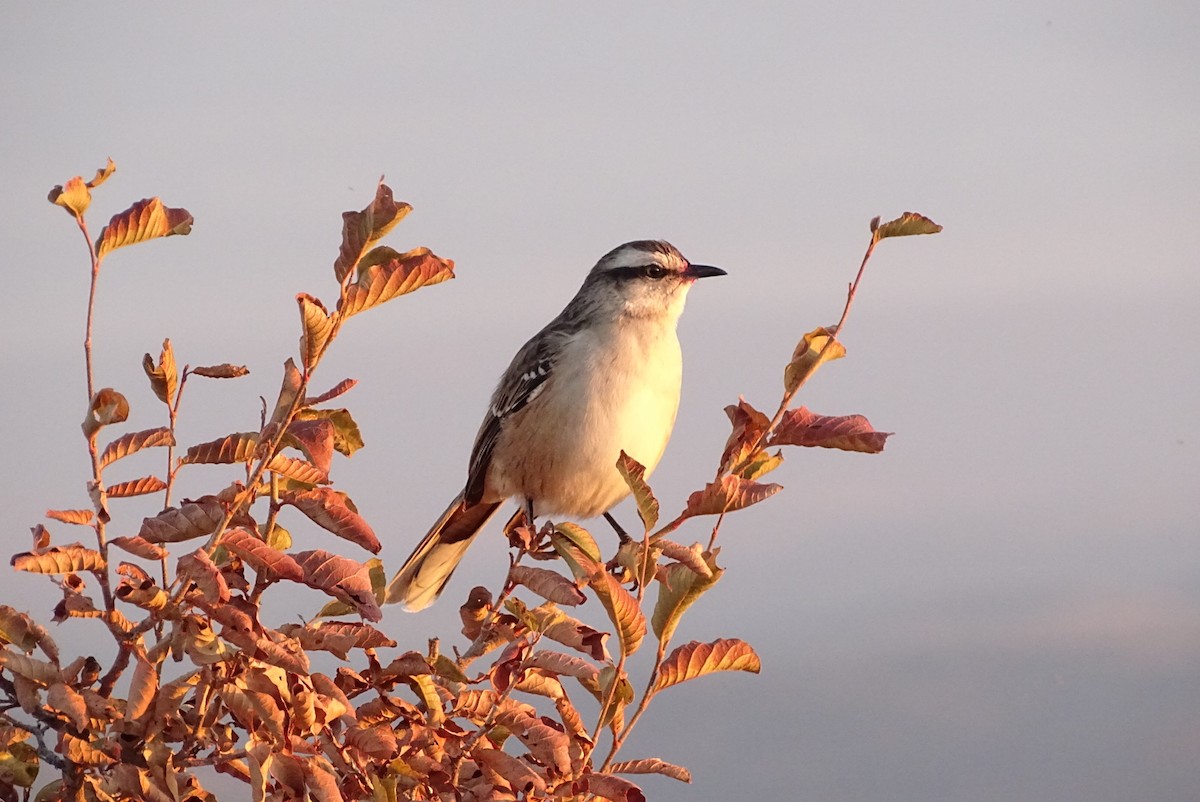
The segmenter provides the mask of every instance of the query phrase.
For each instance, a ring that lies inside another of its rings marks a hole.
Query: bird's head
[[[580,294],[591,293],[597,301],[626,317],[662,317],[677,318],[682,311],[688,288],[699,278],[726,274],[718,267],[690,264],[676,248],[665,241],[639,240],[620,245],[604,256],[589,273]]]

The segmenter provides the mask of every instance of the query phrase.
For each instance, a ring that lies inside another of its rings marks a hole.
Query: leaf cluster
[[[750,645],[735,638],[673,643],[681,619],[723,576],[716,539],[724,515],[767,499],[781,488],[760,479],[782,463],[782,445],[817,446],[875,454],[887,439],[860,416],[820,416],[789,403],[818,366],[843,354],[835,326],[805,334],[785,369],[783,402],[772,420],[743,399],[726,409],[732,428],[712,482],[689,496],[682,512],[660,526],[660,505],[637,462],[622,454],[617,466],[636,502],[644,533],[605,557],[592,534],[574,522],[548,523],[536,532],[517,514],[507,527],[513,559],[498,595],[476,587],[461,608],[463,646],[446,655],[435,638],[422,650],[403,649],[379,627],[385,571],[377,558],[380,542],[349,496],[329,486],[336,453],[349,457],[363,444],[350,410],[332,404],[356,384],[348,378],[314,394],[311,380],[346,320],[397,297],[454,277],[453,263],[423,248],[400,252],[379,243],[411,210],[381,182],[367,207],[343,214],[342,239],[332,266],[337,298],[331,305],[301,292],[299,353],[284,362],[278,396],[257,431],[237,431],[186,446],[177,443],[186,385],[193,378],[233,381],[249,371],[233,363],[179,368],[170,339],[142,364],[164,420],[158,425],[114,433],[133,413],[124,393],[92,386],[91,307],[86,352],[89,403],[81,426],[92,464],[85,504],[47,511],[47,519],[88,533],[86,546],[35,525],[29,549],[12,557],[13,569],[46,575],[62,592],[51,620],[91,619],[116,645],[111,660],[63,653],[46,628],[27,612],[0,605],[0,800],[31,798],[42,761],[59,774],[35,793],[38,800],[214,800],[200,781],[206,767],[246,783],[254,800],[536,799],[645,799],[630,776],[655,773],[690,783],[689,771],[659,758],[616,759],[632,730],[658,693],[717,671],[759,672],[760,660]],[[89,183],[75,177],[49,196],[71,214],[88,244],[93,292],[105,257],[120,247],[190,231],[192,215],[149,198],[114,216],[94,243],[86,231],[91,192],[116,170],[111,161]],[[325,596],[325,606],[297,624],[269,621],[262,602],[284,585],[304,585]],[[206,495],[172,502],[177,477],[197,464],[229,466],[230,477]],[[161,495],[163,509],[123,535],[111,536],[123,498]],[[314,527],[336,538],[329,549],[295,550],[284,520]],[[160,472],[132,477],[120,473],[128,456],[151,448],[166,454]],[[716,516],[707,545],[681,543],[673,534],[705,516]],[[655,654],[638,690],[629,660],[652,636]],[[912,220],[872,226],[872,239],[922,232]],[[580,608],[596,611],[591,622],[576,616]]]

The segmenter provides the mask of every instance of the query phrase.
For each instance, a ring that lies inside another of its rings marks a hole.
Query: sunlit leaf
[[[572,581],[554,571],[535,567],[518,565],[510,569],[509,578],[513,583],[527,587],[538,595],[550,601],[571,606],[579,605],[586,601],[586,597]]]
[[[316,524],[338,536],[377,554],[381,547],[380,542],[367,522],[358,513],[345,495],[329,488],[315,488],[304,492],[288,492],[283,494],[280,500],[282,504],[294,506],[306,515]]]
[[[594,686],[599,670],[595,665],[581,658],[555,651],[540,649],[530,656],[525,662],[528,667],[541,669],[557,675],[571,676]]]
[[[150,543],[177,542],[210,535],[214,533],[224,517],[224,507],[216,496],[207,495],[193,501],[182,503],[179,508],[171,507],[153,517],[145,518],[138,535]]]
[[[157,544],[151,543],[137,536],[122,536],[109,539],[109,545],[115,546],[136,556],[146,559],[157,560],[168,556],[167,550]]]
[[[346,456],[350,456],[363,447],[364,443],[358,426],[348,410],[344,408],[332,409],[311,409],[305,408],[297,412],[295,419],[301,421],[328,420],[333,426],[333,449]]]
[[[784,392],[791,393],[816,372],[821,364],[844,357],[846,352],[843,345],[834,338],[834,333],[830,328],[820,327],[803,336],[795,348],[791,360],[784,370]]]
[[[143,657],[139,656],[135,659],[125,713],[125,721],[134,721],[140,718],[151,706],[155,700],[159,684],[155,666]]]
[[[651,617],[651,627],[660,641],[670,641],[683,614],[701,595],[719,581],[724,570],[715,566],[715,557],[709,556],[708,563],[713,576],[707,578],[681,563],[669,564],[663,568],[658,577],[658,594],[655,607]]]
[[[115,758],[103,751],[102,747],[111,747],[106,740],[98,737],[93,740],[83,739],[65,732],[60,731],[56,751],[69,762],[80,766],[105,767],[117,762]]]
[[[372,203],[359,212],[349,211],[343,213],[343,234],[338,256],[334,264],[335,276],[339,284],[358,263],[364,252],[384,236],[411,211],[412,207],[406,203],[395,201],[391,188],[380,181]]]
[[[113,462],[143,449],[153,447],[171,446],[175,444],[174,438],[170,430],[166,426],[153,429],[128,433],[109,443],[99,457],[100,467],[105,467]]]
[[[792,445],[829,448],[866,453],[880,453],[891,433],[876,432],[865,417],[860,415],[838,416],[821,416],[813,413],[803,406],[786,412],[768,441],[770,445]]]
[[[109,223],[102,231],[97,244],[97,255],[102,258],[107,253],[117,248],[156,238],[174,235],[185,235],[190,232],[194,219],[186,209],[165,207],[158,197],[138,201],[128,209],[112,217]]]
[[[610,771],[617,774],[660,774],[687,783],[691,783],[691,773],[684,767],[669,763],[656,758],[643,759],[617,762],[611,766]]]
[[[47,637],[45,630],[27,614],[7,605],[0,605],[0,644],[12,644],[28,653],[38,646],[43,637]]]
[[[27,552],[14,555],[11,559],[11,566],[17,570],[43,574],[62,574],[102,570],[105,566],[105,562],[100,552],[77,544],[61,547],[52,547],[37,553]]]
[[[521,713],[515,710],[506,710],[496,716],[496,722],[505,727],[524,745],[538,762],[551,768],[560,775],[564,775],[570,770],[571,762],[569,753],[570,740],[564,732],[549,725],[539,718]]]
[[[348,286],[338,308],[347,317],[381,304],[394,298],[414,291],[424,286],[440,283],[454,277],[452,261],[438,257],[425,248],[418,248],[403,254],[387,249],[388,260],[378,263],[374,263],[359,271],[356,281]]]
[[[46,197],[51,203],[61,206],[77,219],[86,213],[91,201],[90,188],[79,175],[67,181],[66,185],[55,185]]]
[[[226,363],[208,366],[202,366],[189,369],[189,374],[216,379],[228,379],[239,378],[249,374],[249,369],[244,366]]]
[[[346,651],[351,648],[374,649],[396,647],[396,642],[379,630],[367,624],[359,622],[329,621],[304,625],[290,624],[280,627],[281,632],[296,639],[306,649],[318,649],[332,652],[343,659],[347,658]]]
[[[299,293],[296,298],[299,307],[303,331],[301,339],[301,357],[307,371],[312,371],[324,350],[334,327],[328,312],[320,300],[305,293]]]
[[[249,432],[239,432],[211,441],[194,445],[188,448],[185,455],[181,460],[181,464],[229,464],[249,462],[254,456],[258,445],[258,434]]]
[[[267,465],[267,469],[306,485],[322,484],[328,482],[328,474],[306,460],[281,454],[276,454]]]
[[[645,468],[622,449],[617,462],[617,468],[632,494],[637,506],[638,512],[646,531],[653,529],[657,522],[659,514],[659,504],[645,480]]]
[[[739,397],[739,404],[726,406],[725,411],[731,422],[732,430],[726,442],[720,462],[720,472],[724,473],[741,464],[756,448],[760,437],[767,428],[770,422],[766,415],[752,406],[743,398]]]
[[[335,428],[332,422],[324,418],[302,419],[296,418],[289,423],[287,430],[288,439],[285,443],[300,448],[312,464],[320,471],[328,475],[331,467],[334,448]]]
[[[546,779],[527,763],[517,759],[498,749],[477,748],[471,752],[473,758],[486,766],[506,781],[512,789],[523,794],[527,798],[540,797],[545,794],[547,787]]]
[[[303,385],[303,378],[293,359],[289,358],[284,362],[284,373],[278,398],[273,412],[269,420],[273,424],[281,426],[292,412],[299,398],[299,394]]]
[[[901,217],[879,225],[879,217],[873,218],[871,225],[871,230],[876,241],[890,237],[933,234],[943,231],[943,227],[923,215],[913,212],[904,212]]]
[[[758,657],[750,645],[738,639],[720,639],[710,643],[690,642],[675,649],[662,663],[655,687],[656,691],[708,674],[720,671],[743,671],[759,673],[761,665]]]
[[[82,426],[85,436],[90,439],[103,426],[124,421],[128,418],[129,410],[129,403],[122,394],[111,388],[104,388],[96,392],[91,401]]]
[[[220,544],[243,560],[258,573],[265,573],[268,577],[298,582],[303,582],[303,571],[299,563],[290,555],[274,548],[244,528],[229,529],[221,535]]]
[[[587,530],[573,523],[564,522],[556,524],[551,536],[551,543],[555,550],[569,566],[578,581],[588,581],[601,564],[600,551],[594,539]]]
[[[662,555],[682,563],[694,572],[703,577],[710,578],[714,575],[712,568],[706,560],[706,556],[700,544],[695,544],[690,547],[662,538],[655,540],[655,544],[661,551]]]
[[[608,572],[602,569],[590,579],[589,583],[604,607],[617,630],[622,652],[627,656],[635,652],[640,647],[646,632],[646,621],[635,597]]]
[[[619,802],[645,802],[646,797],[640,788],[631,782],[620,777],[605,773],[587,773],[572,784],[572,790],[577,793],[586,792],[597,798]]]
[[[143,369],[150,381],[153,392],[164,403],[171,406],[174,402],[177,386],[177,373],[170,339],[165,339],[157,363],[148,352],[143,359]]]
[[[709,483],[705,488],[690,495],[681,518],[724,513],[744,508],[760,502],[782,489],[780,485],[749,481],[736,476],[726,475],[716,482]]]
[[[351,389],[357,384],[357,380],[351,379],[344,379],[329,390],[315,397],[306,397],[303,402],[304,407],[316,406],[339,396]]]
[[[369,570],[366,565],[322,550],[297,552],[294,556],[304,572],[301,582],[309,586],[322,591],[351,605],[366,621],[377,622],[382,618],[372,587]]]
[[[53,711],[62,714],[74,725],[77,730],[87,729],[88,715],[86,704],[81,694],[73,688],[61,682],[51,684],[47,694],[47,706]]]
[[[47,510],[45,514],[47,518],[74,525],[88,525],[92,522],[94,514],[93,510],[85,509],[75,509],[71,510]]]
[[[108,496],[116,498],[123,497],[131,497],[150,494],[163,491],[168,485],[156,476],[146,476],[137,479],[125,481],[111,485],[107,489]]]
[[[181,581],[194,583],[207,604],[224,604],[230,600],[230,589],[220,569],[215,565],[205,549],[201,548],[183,556],[178,560],[176,574]]]

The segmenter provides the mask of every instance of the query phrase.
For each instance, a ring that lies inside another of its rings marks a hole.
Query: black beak
[[[682,273],[686,278],[697,279],[707,277],[727,275],[726,271],[720,268],[714,266],[690,264]]]

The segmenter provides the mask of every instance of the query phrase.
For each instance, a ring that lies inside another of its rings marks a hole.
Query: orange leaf
[[[655,687],[656,691],[705,675],[721,671],[746,671],[757,674],[761,667],[760,660],[750,645],[738,639],[720,639],[709,643],[691,642],[677,648],[662,662]]]
[[[600,799],[613,800],[613,802],[645,802],[645,796],[639,787],[626,779],[609,774],[599,773],[587,773],[572,784],[572,790],[576,793],[586,792]]]
[[[307,370],[311,370],[316,364],[328,341],[333,329],[333,324],[328,312],[320,300],[306,293],[299,293],[296,298],[300,311],[303,333],[300,346],[302,361]]]
[[[146,476],[137,479],[113,484],[106,489],[107,495],[114,498],[125,497],[130,497],[155,493],[164,490],[168,485],[156,476]]]
[[[125,721],[134,721],[140,718],[150,707],[154,702],[158,691],[159,683],[156,667],[144,657],[139,655],[135,661],[125,713]]]
[[[296,507],[315,523],[338,536],[375,553],[381,549],[381,545],[370,526],[353,508],[348,499],[342,494],[329,488],[314,488],[303,492],[288,492],[281,495],[280,503]]]
[[[346,291],[338,306],[339,311],[347,317],[356,314],[427,285],[437,284],[454,277],[452,261],[438,257],[425,248],[420,248],[401,254],[389,248],[380,248],[376,256],[380,261],[365,265],[359,264],[359,274],[355,282],[347,287]],[[363,259],[364,264],[372,259],[373,252]]]
[[[889,237],[918,235],[939,233],[944,228],[923,215],[913,212],[904,212],[901,217],[880,225],[878,216],[871,221],[871,231],[876,241]]]
[[[82,509],[77,510],[47,510],[45,514],[47,518],[70,524],[79,525],[90,525],[94,514],[92,510]],[[109,493],[111,496],[111,488]]]
[[[791,360],[785,369],[784,383],[786,392],[791,393],[813,375],[823,363],[844,357],[846,352],[843,345],[835,339],[833,328],[819,327],[803,336],[795,348]]]
[[[109,544],[122,549],[141,558],[155,560],[165,558],[168,554],[167,550],[156,544],[147,541],[137,536],[122,536],[110,539]]]
[[[365,251],[384,236],[413,209],[409,204],[395,201],[391,188],[381,181],[377,187],[376,195],[371,204],[360,212],[348,211],[343,213],[343,234],[338,256],[334,264],[335,277],[340,284],[359,261]]]
[[[323,418],[295,419],[288,425],[287,433],[293,444],[300,448],[317,469],[327,475],[331,467],[334,448],[335,430],[334,424],[330,420]]]
[[[623,654],[627,656],[635,652],[640,646],[646,634],[646,621],[635,597],[619,583],[613,575],[602,569],[591,578],[589,585],[593,588],[617,630]]]
[[[517,759],[498,749],[477,748],[471,754],[476,760],[489,768],[507,782],[512,790],[523,795],[527,798],[544,796],[547,787],[546,780],[527,763]]]
[[[522,742],[538,762],[551,768],[560,775],[565,775],[570,771],[571,763],[569,752],[570,740],[563,731],[547,724],[545,720],[513,710],[507,710],[496,716],[496,723],[505,727]]]
[[[63,547],[52,547],[37,553],[27,552],[14,555],[11,560],[11,565],[17,570],[43,574],[62,574],[101,570],[105,567],[104,559],[98,551],[76,544]]]
[[[267,465],[267,469],[287,477],[303,484],[321,484],[329,481],[327,473],[306,460],[281,454],[276,454]]]
[[[99,458],[101,469],[115,461],[145,448],[165,446],[170,446],[175,444],[174,438],[170,430],[164,427],[125,434],[108,444]]]
[[[689,496],[685,511],[680,518],[723,513],[741,509],[757,503],[773,495],[783,487],[776,484],[762,484],[726,474],[719,482],[710,483],[702,490],[694,492]]]
[[[531,668],[538,668],[559,675],[571,676],[586,682],[594,684],[599,670],[596,666],[586,660],[559,652],[546,650],[539,650],[525,660],[525,665]]]
[[[89,185],[83,181],[82,177],[76,176],[67,181],[66,185],[56,185],[49,193],[47,198],[51,203],[61,206],[77,219],[85,213],[90,204],[91,198]]]
[[[643,759],[619,762],[612,765],[610,769],[612,773],[623,774],[661,774],[686,783],[692,782],[690,772],[684,767],[669,763],[656,758]]]
[[[821,416],[813,413],[803,406],[786,413],[769,439],[769,445],[792,445],[829,448],[866,453],[880,453],[891,433],[876,432],[867,419],[860,415],[836,416]]]
[[[156,238],[174,235],[185,235],[189,233],[194,219],[186,209],[165,207],[158,197],[138,201],[128,209],[112,217],[109,223],[102,231],[98,241],[97,256],[101,258],[109,252],[117,248]]]
[[[752,406],[740,396],[738,404],[726,406],[725,411],[732,425],[732,430],[726,442],[720,464],[720,472],[724,473],[732,470],[753,453],[760,436],[768,427],[770,422],[766,415]]]
[[[151,383],[152,390],[161,402],[171,406],[174,402],[177,385],[177,372],[170,340],[165,338],[157,364],[148,352],[143,356],[143,369]]]
[[[216,379],[228,379],[239,378],[249,374],[249,370],[246,366],[234,365],[227,362],[216,365],[191,368],[188,372],[193,375]]]
[[[89,718],[85,700],[79,692],[62,682],[56,682],[49,687],[47,695],[47,706],[52,710],[62,714],[74,725],[76,729],[82,731],[87,728]]]
[[[324,393],[314,397],[304,399],[303,405],[307,407],[318,405],[341,395],[351,389],[357,384],[357,380],[351,379],[344,379],[332,388]]]
[[[230,600],[230,591],[227,583],[219,568],[215,565],[205,549],[201,548],[180,558],[177,567],[177,576],[185,582],[190,581],[194,583],[209,605],[224,604]]]
[[[90,402],[88,411],[82,426],[85,436],[90,439],[105,425],[123,422],[128,418],[129,410],[129,403],[122,394],[111,388],[103,388],[94,395]]]
[[[253,458],[258,444],[258,437],[256,433],[243,432],[231,434],[219,439],[190,446],[181,461],[182,464],[224,464],[245,463]]]
[[[639,515],[647,532],[653,529],[657,522],[659,514],[659,503],[645,480],[645,467],[621,450],[617,463],[617,469],[628,486],[635,500]]]

